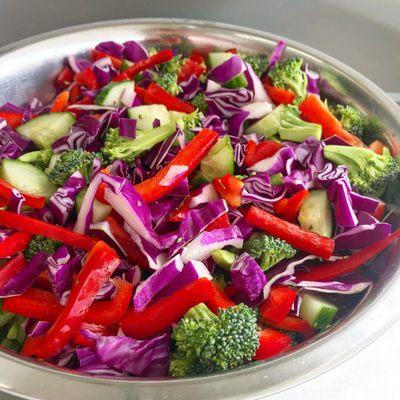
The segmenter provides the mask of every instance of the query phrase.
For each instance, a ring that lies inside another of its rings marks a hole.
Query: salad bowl
[[[312,378],[338,365],[370,343],[396,320],[400,312],[400,278],[399,265],[400,253],[396,246],[377,257],[370,266],[376,277],[373,287],[357,301],[357,306],[352,308],[331,328],[280,356],[265,362],[259,362],[231,371],[209,376],[180,379],[95,377],[43,363],[17,355],[4,349],[0,350],[0,390],[29,399],[107,399],[111,398],[130,399],[250,399],[261,398],[286,389]],[[99,42],[110,40],[121,42],[134,39],[146,46],[172,46],[182,51],[194,48],[209,52],[234,47],[245,53],[270,53],[280,38],[268,33],[230,25],[201,21],[173,19],[132,19],[78,26],[37,36],[8,46],[0,50],[0,103],[11,101],[18,104],[26,102],[35,96],[45,103],[49,102],[55,95],[53,82],[65,58],[70,55],[84,55]],[[400,109],[384,92],[366,78],[335,59],[301,44],[287,39],[287,54],[302,57],[319,72],[328,96],[349,100],[365,112],[377,115],[392,136],[400,131]],[[397,213],[395,209],[390,217],[393,226],[398,227]]]

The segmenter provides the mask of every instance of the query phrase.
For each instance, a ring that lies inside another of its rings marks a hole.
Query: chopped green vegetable
[[[200,111],[200,112],[205,113],[208,107],[206,102],[204,93],[203,92],[199,92],[191,101],[192,105]]]
[[[172,333],[172,338],[174,342],[174,349],[171,355],[170,374],[176,377],[190,376],[215,372],[234,368],[252,359],[259,345],[257,329],[257,320],[255,311],[243,304],[238,305],[224,310],[220,310],[218,316],[214,314],[203,304],[199,304],[186,313]]]
[[[40,235],[35,235],[24,252],[26,259],[30,260],[33,256],[39,252],[44,252],[50,255],[54,253],[57,249],[59,247],[60,243],[51,239],[44,237]]]
[[[229,270],[234,262],[236,258],[235,254],[227,250],[219,249],[213,251],[211,255],[215,263],[222,268]]]
[[[340,105],[340,104],[335,107],[332,107],[331,110],[335,116],[341,123],[343,128],[347,131],[351,133],[360,138],[364,137],[363,136],[364,126],[364,118],[362,114],[356,109],[350,105]]]
[[[247,252],[254,258],[260,260],[260,265],[263,270],[267,270],[283,260],[291,258],[296,254],[296,250],[285,241],[262,233],[254,233],[244,244],[243,249]]]
[[[268,66],[268,58],[262,55],[241,55],[242,60],[250,64],[253,69],[255,73],[258,77],[261,77],[262,75],[266,70]]]
[[[52,150],[50,149],[43,149],[45,150],[40,150],[27,153],[24,154],[18,158],[21,161],[30,163],[34,165],[42,170],[44,170],[48,167],[50,160],[54,154]]]
[[[178,74],[185,60],[181,55],[177,55],[169,61],[160,65],[159,67],[160,71],[159,76],[156,80],[156,83],[164,89],[171,94],[175,96],[179,94],[182,90],[178,84]]]

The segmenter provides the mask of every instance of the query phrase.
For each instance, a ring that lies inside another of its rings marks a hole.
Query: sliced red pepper
[[[49,271],[45,270],[41,272],[41,273],[34,283],[33,286],[37,288],[45,290],[50,291],[52,290],[52,286],[50,281],[49,278],[48,272]]]
[[[236,48],[231,48],[225,51],[227,53],[237,54],[238,52]]]
[[[283,145],[277,142],[273,141],[264,141],[258,144],[251,140],[247,144],[246,152],[244,160],[244,164],[246,167],[250,167],[262,160],[270,157],[274,155],[279,149],[283,147]]]
[[[170,49],[166,49],[160,51],[154,55],[151,56],[146,59],[138,61],[128,68],[123,72],[113,79],[115,81],[119,81],[128,79],[132,79],[139,73],[147,69],[149,69],[155,66],[166,62],[170,60],[174,57],[174,53]]]
[[[142,197],[145,202],[150,203],[158,200],[166,195],[170,192],[186,178],[197,167],[213,146],[218,141],[218,133],[208,129],[203,129],[184,148],[180,150],[173,160],[153,177],[135,186],[135,188]],[[187,166],[188,170],[168,186],[159,185],[160,183],[169,171],[172,166]]]
[[[300,333],[305,339],[312,337],[315,333],[315,331],[306,321],[301,318],[294,316],[287,316],[282,320],[278,322],[270,321],[266,321],[267,325],[272,327],[272,328],[289,331]]]
[[[40,235],[69,245],[88,250],[91,250],[97,241],[97,239],[71,231],[71,230],[44,222],[27,216],[8,211],[0,210],[0,224],[6,227],[37,235]]]
[[[32,208],[43,208],[45,204],[46,198],[42,196],[37,196],[24,193],[20,193],[25,197],[25,203],[23,204]],[[0,178],[0,196],[8,200],[12,197],[12,191],[14,188],[9,183],[4,180]]]
[[[209,300],[205,301],[206,304],[210,310],[216,314],[218,314],[219,309],[225,309],[236,305],[225,293],[223,289],[216,283],[212,282],[213,291],[214,291],[213,295]]]
[[[136,94],[137,94],[139,99],[143,102],[144,102],[145,95],[146,93],[146,89],[143,88],[139,86],[135,86],[134,90]]]
[[[10,260],[0,268],[0,287],[4,287],[2,286],[10,280],[8,279],[10,279],[16,275],[26,266],[26,262],[25,258],[23,254],[19,254],[12,259]],[[0,257],[0,258],[4,258],[5,257]]]
[[[118,266],[120,261],[116,255],[115,251],[108,246],[103,242],[98,242],[89,253],[85,262],[81,270],[78,275],[76,285],[72,289],[66,305],[55,322],[42,338],[42,339],[32,351],[30,355],[43,359],[47,359],[52,357],[59,353],[72,338],[84,319],[88,310],[101,286],[107,282],[111,275]]]
[[[191,208],[189,207],[192,197],[191,195],[190,197],[186,198],[176,210],[172,212],[168,218],[168,221],[173,222],[182,222],[185,217],[187,213]]]
[[[312,281],[322,281],[331,280],[350,273],[354,271],[371,259],[378,255],[381,252],[400,237],[400,228],[390,235],[366,247],[360,251],[346,258],[323,264],[311,267],[309,271],[296,273],[296,277],[301,280]]]
[[[227,212],[219,217],[214,221],[208,225],[205,229],[205,231],[211,231],[217,229],[221,229],[226,228],[230,226],[229,218]]]
[[[5,199],[7,198],[1,197],[0,198],[0,207],[4,207],[8,205],[9,201],[10,200]]]
[[[110,300],[101,301],[93,303],[86,314],[85,321],[94,324],[106,326],[110,326],[118,322],[123,317],[127,310],[131,301],[133,288],[133,284],[121,279],[114,279],[113,282],[116,287],[116,292],[113,298]]]
[[[267,359],[277,355],[291,347],[291,339],[288,335],[273,329],[267,328],[259,332],[259,347],[253,359],[258,361]]]
[[[97,200],[104,204],[109,204],[105,199],[104,197],[105,193],[105,189],[107,188],[107,184],[103,182],[103,183],[100,184],[96,192],[95,196],[96,200]],[[104,168],[99,171],[107,175],[110,175],[108,168]]]
[[[301,206],[304,200],[308,197],[309,193],[307,189],[298,192],[289,198],[284,198],[274,203],[274,210],[277,215],[285,220],[293,223],[297,221]]]
[[[92,324],[88,323],[82,323],[81,327],[75,332],[74,339],[74,344],[78,346],[87,347],[91,347],[95,344],[95,340],[87,337],[83,334],[81,330],[83,329],[89,331],[94,334],[101,336],[103,336],[107,334],[108,333],[106,327],[99,325]]]
[[[286,286],[277,285],[272,287],[268,298],[261,304],[259,308],[260,314],[265,320],[270,320],[276,322],[283,320],[289,313],[298,293],[293,289]]]
[[[382,201],[380,201],[379,204],[376,209],[373,215],[376,219],[381,220],[382,220],[383,217],[385,212],[386,206],[386,204]]]
[[[122,60],[118,58],[105,53],[97,50],[96,49],[92,49],[91,51],[90,49],[90,58],[93,62],[102,58],[109,57],[111,60],[112,64],[115,69],[119,70],[122,64]]]
[[[81,94],[81,90],[79,85],[77,84],[73,84],[70,89],[69,99],[71,104],[74,104],[78,102]]]
[[[241,180],[227,173],[224,177],[214,179],[213,184],[216,190],[221,197],[221,198],[226,200],[229,205],[233,208],[240,207],[242,202],[242,192],[244,184]]]
[[[174,323],[178,322],[183,315],[191,308],[202,302],[206,302],[213,298],[215,292],[212,283],[206,278],[202,278],[187,285],[181,289],[176,291],[171,295],[162,299],[151,305],[143,311],[138,313],[130,309],[122,319],[120,324],[125,334],[138,339],[143,339],[151,337],[167,329]]]
[[[14,129],[21,125],[23,117],[23,114],[18,113],[6,112],[0,112],[0,118],[4,119],[10,127]]]
[[[185,102],[172,95],[159,86],[155,83],[151,83],[146,90],[144,98],[145,104],[163,104],[168,110],[181,112],[189,114],[195,111],[194,105]]]
[[[69,97],[70,93],[69,91],[63,91],[56,97],[54,101],[50,111],[53,112],[60,112],[64,111],[68,104]]]
[[[296,225],[283,220],[259,208],[252,206],[245,216],[247,222],[273,236],[286,241],[294,247],[307,253],[315,255],[324,259],[329,259],[333,252],[335,243],[332,239],[319,235],[313,232],[307,231]]]
[[[275,104],[280,105],[278,104],[283,104],[287,105],[292,104],[295,98],[295,94],[292,91],[285,89],[273,86],[271,80],[267,77],[263,82],[264,89],[265,89],[268,95]]]
[[[123,228],[117,221],[117,220],[110,215],[105,218],[105,221],[108,222],[112,234],[118,242],[124,251],[129,262],[136,264],[143,268],[148,268],[148,261],[137,245],[132,239],[131,237]]]
[[[370,149],[376,153],[377,154],[382,155],[385,147],[387,147],[381,141],[377,140],[376,140],[369,145]]]
[[[88,90],[93,90],[98,88],[98,84],[96,76],[93,71],[90,67],[88,67],[83,70],[75,74],[74,79],[75,82],[80,85],[85,86]]]
[[[181,69],[178,74],[178,83],[180,83],[186,81],[193,75],[197,77],[197,78],[201,76],[201,74],[205,71],[205,67],[199,63],[190,58],[182,65]]]
[[[199,64],[204,64],[204,59],[202,55],[198,53],[191,53],[189,57],[189,59]]]
[[[231,299],[236,296],[239,292],[237,288],[232,284],[228,285],[224,288],[224,294],[230,299]]]
[[[56,83],[55,84],[57,88],[61,89],[65,89],[69,87],[73,81],[74,76],[74,72],[71,68],[67,66],[68,67],[63,68],[59,74],[56,79]]]
[[[310,94],[299,106],[299,110],[303,119],[309,122],[320,124],[322,127],[323,138],[328,138],[335,135],[341,138],[351,145],[359,147],[365,147],[363,142],[355,136],[343,129],[340,122],[329,110],[323,101],[316,94]]]
[[[21,251],[26,249],[30,242],[32,238],[32,234],[24,232],[17,232],[4,239],[0,244],[0,258],[6,258],[11,257]]]
[[[28,318],[33,318],[38,320],[52,322],[56,321],[63,308],[59,303],[53,293],[38,288],[30,287],[23,294],[15,297],[11,297],[3,299],[3,304],[2,309]]]

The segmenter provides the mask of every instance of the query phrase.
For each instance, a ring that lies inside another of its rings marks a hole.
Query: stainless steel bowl
[[[255,399],[283,390],[312,378],[339,364],[363,348],[393,323],[400,313],[400,302],[399,253],[398,249],[378,257],[374,266],[379,272],[380,278],[373,288],[354,311],[344,317],[339,324],[311,341],[278,358],[214,376],[185,379],[98,378],[59,368],[19,356],[5,350],[0,350],[0,390],[31,399],[84,399],[88,400],[133,399],[162,399],[166,400],[187,399]],[[35,95],[44,101],[50,101],[54,94],[52,83],[66,56],[85,53],[100,41],[109,40],[123,41],[133,39],[152,46],[174,45],[184,51],[192,47],[209,50],[235,47],[244,52],[254,53],[270,52],[279,38],[272,34],[230,25],[199,21],[174,19],[132,19],[79,26],[52,32],[13,44],[0,50],[0,104],[7,101],[23,103]],[[333,58],[288,39],[288,54],[302,56],[319,70],[322,76],[334,84],[335,88],[367,112],[377,115],[392,132],[400,132],[400,110],[384,92],[366,78]]]

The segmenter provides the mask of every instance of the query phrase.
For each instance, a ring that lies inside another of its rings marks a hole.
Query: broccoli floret
[[[341,123],[344,129],[349,132],[360,138],[364,137],[363,136],[364,128],[364,118],[362,114],[356,109],[350,105],[342,105],[338,104],[336,107],[332,107],[331,110],[335,116]]]
[[[44,170],[48,167],[50,160],[54,153],[51,149],[44,149],[23,154],[19,159],[21,161],[30,163],[43,170]]]
[[[77,149],[75,150],[69,150],[62,153],[53,167],[48,173],[49,178],[52,183],[56,185],[63,185],[66,180],[76,171],[80,171],[89,183],[92,170],[94,158],[98,158],[103,165],[104,160],[100,153],[93,153],[87,152],[81,149]]]
[[[177,377],[190,376],[215,372],[235,368],[252,359],[259,345],[257,329],[257,318],[254,310],[242,304],[219,311],[218,317],[210,311],[205,304],[199,304],[187,312],[174,330],[172,336],[174,343],[174,349],[171,356],[170,375]]]
[[[371,150],[366,148],[345,146],[329,145],[324,148],[324,157],[338,165],[343,165],[347,166],[351,183],[363,194],[378,197],[382,195],[388,184],[394,181],[400,174],[400,164],[386,150],[383,155],[377,154]]]
[[[192,130],[199,127],[202,127],[202,120],[204,117],[203,113],[202,113],[197,110],[196,109],[193,113],[189,114],[184,114],[182,113],[178,119],[176,120],[178,126],[182,129],[185,134],[185,137],[187,141],[191,140],[194,136]]]
[[[260,261],[260,265],[263,270],[267,270],[283,260],[291,258],[296,254],[296,250],[285,241],[262,233],[255,233],[245,242],[243,248],[247,252],[254,258]]]
[[[160,65],[159,68],[160,71],[158,79],[156,79],[157,84],[174,96],[178,95],[182,90],[178,84],[178,74],[185,60],[180,56],[182,55],[177,55],[167,62]]]
[[[363,132],[364,136],[363,139],[365,143],[369,144],[376,140],[380,141],[387,145],[388,145],[388,141],[385,135],[385,129],[380,120],[375,116],[365,116],[363,120]]]
[[[36,254],[39,252],[44,252],[50,255],[54,253],[58,247],[59,247],[60,243],[51,239],[44,237],[40,235],[35,235],[24,252],[25,257],[29,260]]]
[[[192,105],[197,109],[204,114],[206,111],[208,106],[206,102],[204,93],[203,92],[199,92],[191,101]]]
[[[277,87],[292,91],[296,96],[296,102],[300,102],[306,97],[307,89],[307,77],[305,73],[301,68],[303,63],[303,59],[299,57],[292,57],[277,63],[274,68],[269,71],[268,75],[271,80],[273,85]]]
[[[176,128],[175,122],[172,122],[150,130],[137,133],[137,137],[133,139],[120,136],[118,128],[111,128],[107,133],[105,139],[105,145],[101,150],[102,156],[110,162],[119,159],[123,160],[129,163],[133,162],[136,156],[143,152],[152,148],[153,146],[167,138],[172,134],[173,134]]]
[[[255,73],[258,77],[261,77],[262,75],[266,70],[268,66],[268,61],[267,57],[260,55],[242,55],[241,57],[243,61],[244,61],[250,64],[253,69]]]

